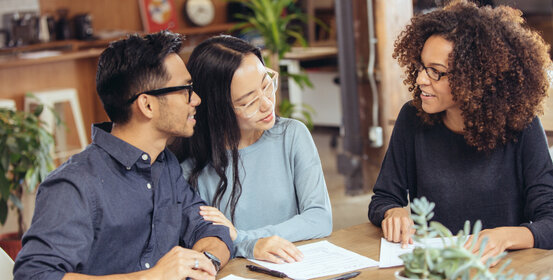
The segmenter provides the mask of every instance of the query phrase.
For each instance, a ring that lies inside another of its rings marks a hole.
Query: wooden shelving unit
[[[234,27],[235,23],[223,23],[221,24],[216,24],[210,25],[203,27],[190,27],[180,28],[174,31],[186,35],[200,35],[212,33],[223,33],[228,31]]]

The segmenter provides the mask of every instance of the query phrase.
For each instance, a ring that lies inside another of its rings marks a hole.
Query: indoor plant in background
[[[54,142],[52,134],[45,129],[43,122],[39,118],[44,106],[40,105],[35,108],[33,112],[15,111],[11,109],[0,108],[0,224],[5,224],[9,210],[8,200],[12,204],[11,208],[17,210],[18,230],[16,234],[6,234],[15,237],[15,241],[5,240],[0,240],[0,245],[13,259],[21,247],[21,237],[26,229],[22,214],[23,206],[21,200],[24,191],[33,192],[38,185],[54,167],[53,160],[51,156],[51,149]],[[10,249],[10,244],[19,248]]]
[[[400,256],[404,263],[404,269],[396,272],[396,279],[402,280],[407,279],[529,279],[536,279],[535,275],[524,276],[520,275],[515,275],[512,270],[505,272],[505,268],[511,262],[508,260],[494,273],[490,271],[490,265],[497,260],[502,258],[507,254],[505,252],[493,258],[488,259],[485,264],[480,261],[481,255],[471,253],[474,246],[478,246],[476,242],[481,229],[481,222],[477,221],[474,226],[473,231],[474,238],[470,249],[465,249],[463,246],[467,237],[470,233],[470,224],[468,220],[465,223],[464,229],[460,231],[454,240],[452,233],[444,226],[440,223],[435,221],[429,222],[433,216],[433,211],[435,204],[423,197],[419,199],[415,198],[411,204],[412,216],[416,232],[413,239],[423,245],[423,247],[416,247],[412,252],[404,254]],[[444,243],[444,248],[435,248],[428,246],[428,239],[435,237],[441,237]],[[481,249],[485,247],[487,240],[486,237],[480,245]]]
[[[230,0],[228,1],[240,3],[247,7],[251,12],[242,14],[235,14],[234,17],[242,22],[235,25],[234,29],[240,30],[241,34],[255,33],[259,33],[264,41],[264,45],[267,55],[264,59],[268,67],[274,69],[278,69],[280,60],[292,49],[292,45],[297,42],[303,47],[307,47],[307,42],[303,35],[303,28],[302,23],[307,22],[308,16],[295,6],[295,0]],[[289,101],[281,98],[278,105],[279,115],[283,117],[294,117],[305,123],[308,127],[313,128],[311,114],[314,113],[312,108],[303,104],[302,108],[299,112],[297,107]],[[298,74],[282,73],[281,78],[291,77],[302,88],[305,86],[314,87],[305,73]],[[326,28],[325,24],[316,18],[312,18],[316,23]]]

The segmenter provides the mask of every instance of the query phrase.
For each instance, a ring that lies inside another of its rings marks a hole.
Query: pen
[[[355,272],[353,272],[349,273],[334,277],[326,280],[344,280],[356,277],[357,276],[361,273],[357,271]]]
[[[267,269],[262,267],[260,267],[253,265],[246,265],[247,268],[251,271],[267,274],[275,277],[284,278],[288,278],[288,276],[284,273],[274,270]]]

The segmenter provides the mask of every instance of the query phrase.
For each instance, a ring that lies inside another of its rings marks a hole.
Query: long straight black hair
[[[234,220],[235,207],[243,189],[239,178],[239,158],[238,147],[241,136],[232,101],[230,89],[233,76],[236,70],[241,64],[244,57],[249,54],[254,54],[264,63],[259,49],[245,41],[238,38],[226,35],[219,35],[211,38],[199,44],[193,51],[187,63],[187,67],[192,77],[195,92],[199,95],[202,100],[201,104],[196,108],[196,124],[192,138],[181,138],[176,140],[171,147],[181,162],[191,157],[193,168],[188,180],[193,188],[198,189],[198,179],[202,171],[207,165],[211,165],[220,178],[212,204],[221,209],[221,200],[229,186],[226,171],[231,160],[233,173],[232,192],[225,208],[230,204],[231,220]]]

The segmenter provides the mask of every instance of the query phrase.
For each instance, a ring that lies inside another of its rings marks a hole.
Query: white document
[[[245,278],[231,274],[225,277],[220,279],[221,280],[255,280],[250,278]]]
[[[347,272],[368,267],[377,266],[378,262],[366,257],[340,247],[333,244],[327,241],[322,241],[296,247],[303,253],[304,257],[302,261],[293,263],[276,264],[262,261],[249,259],[251,261],[270,269],[285,273],[289,277],[295,279],[308,279],[320,277]]]
[[[381,238],[380,254],[379,265],[380,268],[385,268],[390,267],[399,266],[403,265],[403,261],[399,257],[400,255],[411,252],[415,247],[424,247],[423,244],[416,242],[413,244],[409,244],[407,248],[403,249],[400,243],[396,243],[390,242],[383,238]],[[444,248],[444,241],[440,238],[432,238],[427,241],[430,248]],[[450,238],[445,238],[446,245],[450,245]],[[452,237],[453,242],[457,242],[457,237]]]

